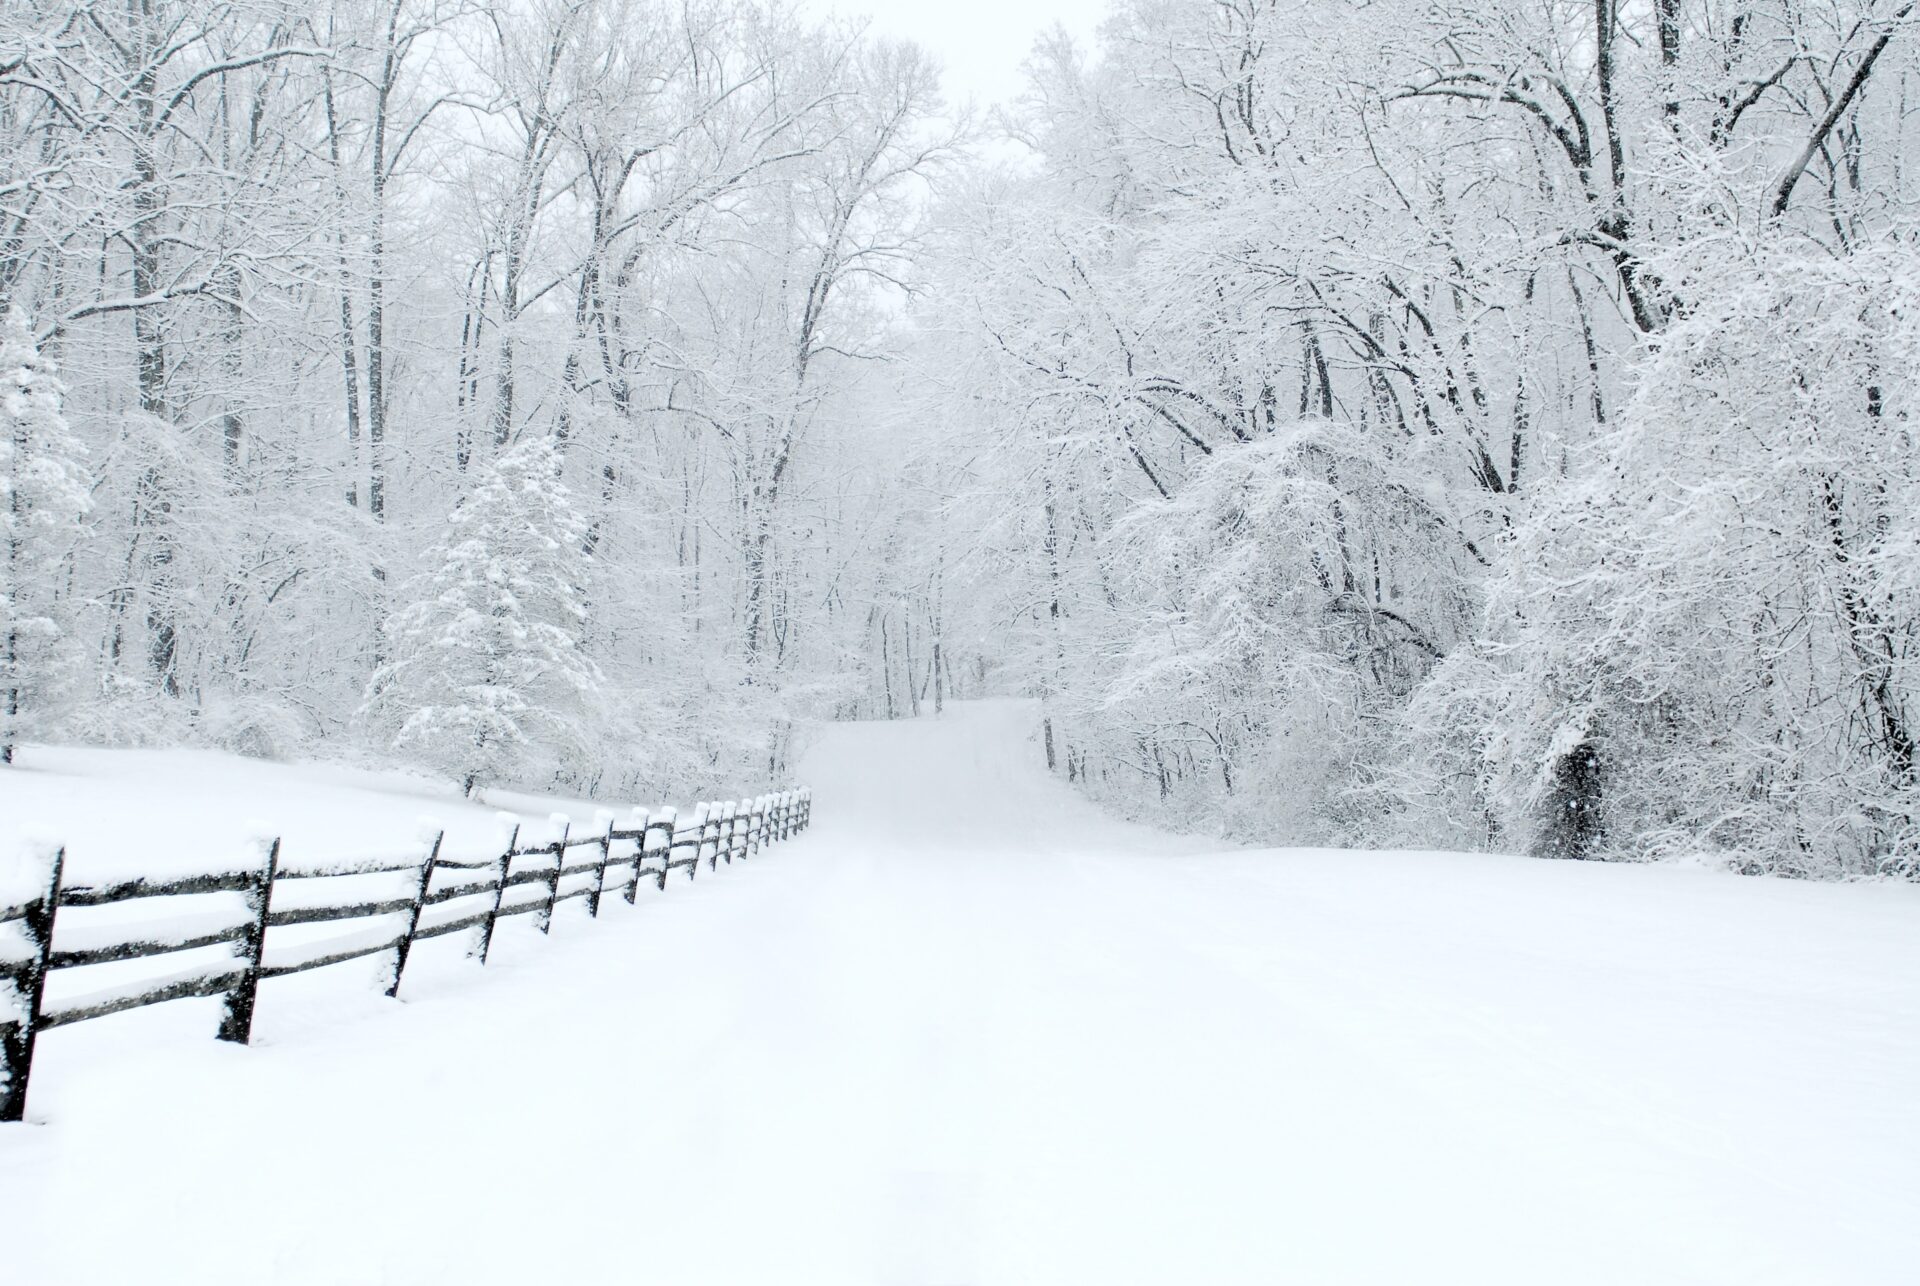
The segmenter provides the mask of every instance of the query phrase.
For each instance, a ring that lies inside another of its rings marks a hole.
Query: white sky
[[[1106,11],[1108,0],[811,0],[817,10],[850,16],[871,15],[875,32],[913,40],[937,56],[944,68],[942,83],[949,103],[956,106],[972,95],[982,107],[1012,98],[1022,87],[1020,64],[1026,59],[1037,36],[1059,22],[1083,45],[1090,45],[1093,32]]]

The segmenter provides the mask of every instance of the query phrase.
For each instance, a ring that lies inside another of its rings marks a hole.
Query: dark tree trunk
[[[1598,748],[1590,741],[1584,741],[1555,763],[1553,782],[1543,806],[1543,814],[1533,850],[1536,856],[1560,859],[1584,859],[1592,857],[1600,835],[1603,776]]]

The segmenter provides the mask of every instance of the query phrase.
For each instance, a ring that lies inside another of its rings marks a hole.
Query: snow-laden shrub
[[[295,757],[318,740],[321,730],[311,712],[269,694],[250,693],[237,695],[222,691],[209,694],[198,712],[199,737],[214,746],[258,759],[281,760]]]
[[[1473,768],[1469,797],[1485,801],[1495,822],[1538,850],[1563,840],[1570,757],[1591,755],[1583,772],[1599,816],[1587,850],[1608,857],[1717,853],[1739,868],[1811,875],[1910,871],[1920,842],[1914,750],[1920,623],[1920,459],[1911,421],[1920,408],[1920,263],[1906,246],[1878,246],[1845,256],[1755,247],[1731,235],[1692,244],[1660,269],[1685,311],[1643,362],[1634,397],[1568,478],[1550,484],[1503,547],[1490,585],[1484,638],[1475,656],[1440,671],[1414,708],[1427,711],[1425,747],[1442,763]],[[1448,727],[1451,709],[1484,710],[1485,730]]]
[[[1097,709],[1084,714],[1150,734],[1141,771],[1156,776],[1164,800],[1189,818],[1238,833],[1320,843],[1349,835],[1360,822],[1354,790],[1380,758],[1389,717],[1464,623],[1449,523],[1414,466],[1353,425],[1308,418],[1215,454],[1191,471],[1182,489],[1167,501],[1145,505],[1115,526],[1115,565],[1131,597],[1143,604]],[[1382,568],[1421,569],[1416,583]],[[1173,763],[1167,746],[1188,747]]]

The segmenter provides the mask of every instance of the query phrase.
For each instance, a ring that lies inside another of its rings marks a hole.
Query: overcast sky
[[[820,11],[835,11],[848,16],[871,15],[877,32],[913,40],[935,53],[945,68],[943,83],[949,102],[957,105],[971,95],[985,105],[1013,97],[1022,87],[1020,68],[1037,36],[1057,22],[1086,45],[1106,9],[1108,0],[811,0]]]

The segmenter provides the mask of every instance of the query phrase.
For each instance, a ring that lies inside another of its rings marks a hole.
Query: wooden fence
[[[573,837],[564,824],[556,841],[519,847],[517,825],[500,856],[475,862],[441,855],[442,830],[421,859],[358,861],[306,868],[284,860],[279,839],[264,846],[264,862],[252,869],[163,880],[138,879],[98,886],[62,884],[63,848],[52,853],[42,895],[20,906],[0,907],[0,979],[12,982],[18,1015],[0,1012],[0,1123],[23,1120],[36,1036],[43,1031],[179,998],[225,996],[219,1039],[248,1044],[259,982],[385,952],[391,955],[385,995],[396,996],[412,945],[423,940],[471,930],[470,956],[485,964],[498,920],[532,913],[542,934],[549,931],[557,904],[580,897],[594,919],[607,892],[618,891],[631,905],[644,878],[664,892],[670,871],[685,869],[691,881],[704,859],[712,870],[804,830],[810,821],[811,793],[802,788],[745,801],[697,805],[684,820],[675,809],[635,810],[626,829],[611,821],[596,834]],[[245,907],[238,919],[209,929],[204,912],[133,926],[55,925],[60,909],[101,907],[144,899],[238,893]],[[46,982],[58,970],[169,955],[223,945],[233,948],[232,957],[193,965],[47,1005]],[[274,943],[272,930],[338,921],[367,922],[350,933],[313,942]]]

